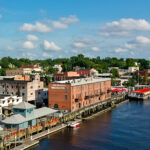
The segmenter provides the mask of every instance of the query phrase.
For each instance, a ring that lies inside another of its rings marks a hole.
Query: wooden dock
[[[44,131],[32,136],[29,137],[31,138],[29,138],[25,140],[24,140],[23,144],[20,145],[12,149],[13,150],[24,150],[29,148],[39,143],[39,140],[37,140],[43,137],[58,131],[62,129],[67,127],[67,125],[66,124],[62,124],[60,125],[59,125],[50,129]]]
[[[29,148],[39,143],[39,141],[38,140],[34,140],[26,139],[23,144],[20,145],[12,149],[13,150],[24,150]]]

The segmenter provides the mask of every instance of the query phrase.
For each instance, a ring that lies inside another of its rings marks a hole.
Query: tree
[[[143,78],[143,83],[147,85],[148,83],[148,73],[145,73],[144,77]]]
[[[112,78],[118,78],[119,76],[118,70],[117,69],[113,69],[110,71],[112,74]]]
[[[48,85],[52,80],[50,76],[45,76],[45,81],[47,87]]]
[[[6,74],[6,70],[2,68],[1,70],[0,68],[0,76],[5,76]]]

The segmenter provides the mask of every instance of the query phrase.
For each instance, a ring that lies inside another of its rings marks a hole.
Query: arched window
[[[56,104],[55,103],[54,108],[58,108],[58,104]]]

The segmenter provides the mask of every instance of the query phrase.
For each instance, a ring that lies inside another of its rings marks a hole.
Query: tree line
[[[121,58],[111,57],[113,58],[108,57],[104,58],[100,58],[100,56],[93,58],[86,57],[82,54],[78,54],[80,55],[69,57],[71,58],[59,58],[53,59],[49,58],[44,60],[40,60],[36,59],[35,60],[31,60],[27,58],[20,58],[20,59],[8,57],[4,57],[1,59],[0,60],[0,67],[1,65],[2,69],[0,69],[0,75],[5,75],[5,71],[8,69],[14,69],[19,68],[23,65],[33,65],[37,63],[39,63],[41,67],[43,67],[46,73],[51,74],[51,73],[55,73],[55,69],[53,69],[53,66],[56,64],[62,64],[63,71],[69,71],[73,70],[73,67],[78,66],[88,68],[95,68],[99,73],[103,73],[107,72],[109,66],[110,67],[118,67],[121,69],[126,69],[131,66],[135,66],[135,62],[139,63],[140,70],[148,69],[149,67],[149,61],[145,59],[141,59],[127,58],[128,59]]]

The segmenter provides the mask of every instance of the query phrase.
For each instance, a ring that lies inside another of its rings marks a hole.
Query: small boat
[[[74,128],[79,127],[80,123],[72,123],[68,125],[69,127]]]

